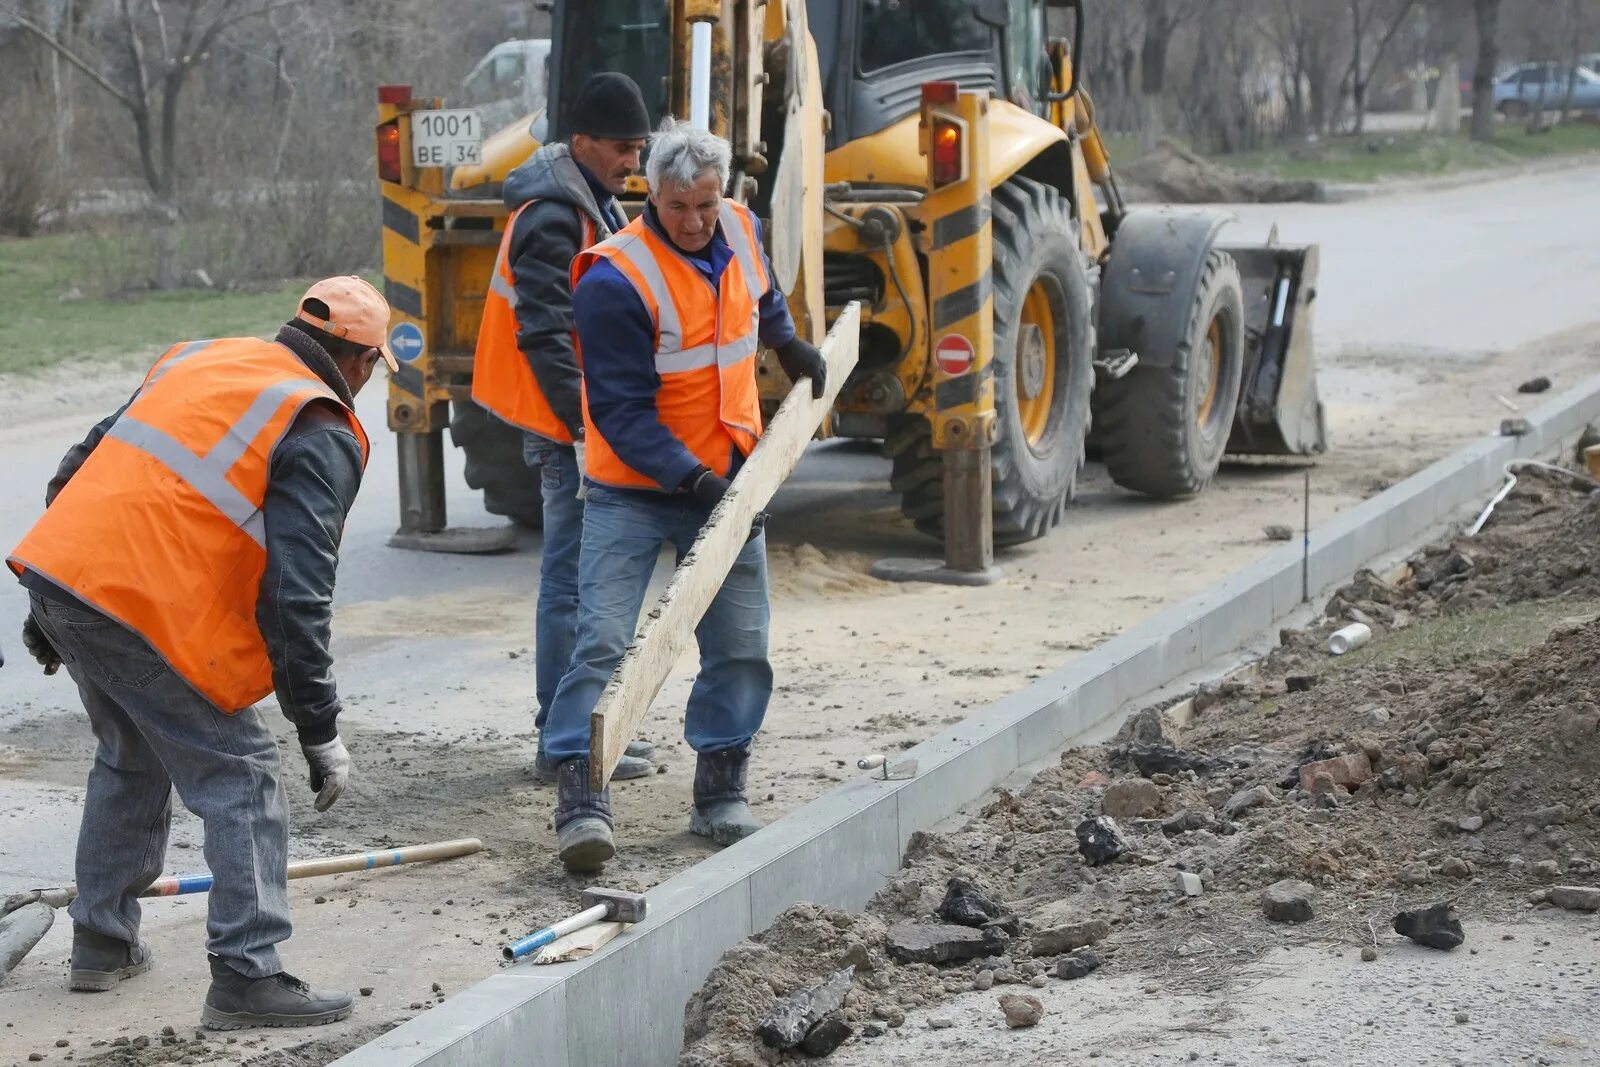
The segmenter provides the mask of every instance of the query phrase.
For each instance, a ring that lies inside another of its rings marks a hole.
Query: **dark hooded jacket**
[[[548,403],[576,440],[583,437],[581,396],[582,378],[574,348],[570,274],[571,262],[583,247],[582,214],[594,221],[602,241],[622,225],[625,218],[613,197],[606,196],[603,204],[585,173],[563,142],[543,146],[528,161],[510,173],[503,186],[504,203],[512,212],[531,200],[538,200],[517,218],[508,252],[516,290],[517,340]]]

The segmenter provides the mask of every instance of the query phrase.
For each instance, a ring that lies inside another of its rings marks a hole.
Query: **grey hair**
[[[731,148],[729,142],[707,130],[694,127],[668,116],[651,138],[646,166],[646,176],[651,192],[659,191],[666,185],[681,189],[690,187],[708,171],[714,170],[718,177],[718,190],[725,190],[729,182],[731,167]]]

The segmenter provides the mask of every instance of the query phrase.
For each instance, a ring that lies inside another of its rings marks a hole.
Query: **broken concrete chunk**
[[[1305,922],[1313,917],[1312,900],[1314,889],[1310,884],[1299,880],[1285,879],[1275,883],[1262,891],[1261,904],[1266,917],[1271,921],[1285,923]]]
[[[1373,772],[1370,760],[1364,751],[1304,764],[1299,769],[1300,786],[1310,792],[1317,792],[1312,787],[1318,775],[1327,774],[1335,784],[1352,792],[1373,777]]]
[[[1230,818],[1236,819],[1253,808],[1274,803],[1276,799],[1266,786],[1256,786],[1252,788],[1241,790],[1230,797],[1223,806],[1224,813]]]
[[[1263,535],[1270,541],[1288,541],[1293,539],[1294,531],[1291,526],[1280,524],[1271,524],[1263,527]]]
[[[854,968],[847,966],[820,983],[778,999],[757,1027],[756,1034],[768,1046],[779,1049],[791,1049],[799,1045],[821,1018],[839,1009],[851,987]]]
[[[811,1057],[824,1057],[832,1053],[854,1034],[853,1028],[846,1022],[842,1013],[835,1011],[822,1018],[808,1031],[799,1047],[802,1052]]]
[[[1147,778],[1131,778],[1117,781],[1107,788],[1102,801],[1102,809],[1105,815],[1115,818],[1145,818],[1157,813],[1161,802],[1161,790]]]
[[[1038,998],[1030,994],[1008,993],[1000,996],[999,1003],[1009,1028],[1025,1028],[1034,1026],[1040,1021],[1044,1013],[1043,1003]]]
[[[1194,897],[1202,895],[1203,887],[1201,876],[1191,872],[1177,871],[1174,875],[1174,888],[1185,896]]]
[[[1535,394],[1542,393],[1550,389],[1552,382],[1547,376],[1540,375],[1523,382],[1518,387],[1517,392],[1524,394]]]
[[[1426,862],[1419,861],[1407,865],[1400,870],[1396,876],[1398,881],[1403,885],[1417,886],[1427,884],[1431,879],[1431,870]]]
[[[1114,860],[1126,851],[1128,846],[1115,821],[1110,816],[1102,815],[1096,818],[1084,820],[1075,828],[1080,852],[1091,866],[1097,866]]]
[[[1381,706],[1373,706],[1363,711],[1363,721],[1370,726],[1379,726],[1388,723],[1392,714],[1385,708]]]
[[[1127,717],[1111,743],[1116,746],[1131,745],[1176,745],[1177,729],[1170,715],[1162,709],[1147,707]]]
[[[1207,775],[1231,768],[1236,765],[1229,760],[1183,749],[1170,744],[1159,744],[1145,745],[1136,743],[1128,746],[1126,755],[1139,774],[1148,777],[1158,774],[1177,775],[1191,770],[1200,775]]]
[[[1392,925],[1396,932],[1426,946],[1447,951],[1459,946],[1465,941],[1465,935],[1452,902],[1442,902],[1423,909],[1404,911],[1395,916]]]
[[[1169,818],[1162,823],[1163,833],[1169,836],[1175,836],[1203,829],[1209,824],[1209,820],[1201,813],[1191,810],[1185,810]]]
[[[898,962],[936,964],[1003,954],[1009,946],[1009,937],[995,926],[978,930],[962,926],[904,923],[893,927],[888,931],[887,944],[889,954]]]
[[[1485,820],[1479,815],[1462,816],[1456,823],[1458,831],[1465,833],[1474,833],[1483,828]]]
[[[1309,691],[1317,682],[1317,675],[1295,674],[1286,676],[1284,680],[1286,692],[1302,692]]]
[[[1075,980],[1085,977],[1102,966],[1103,960],[1098,954],[1086,949],[1082,949],[1062,958],[1058,963],[1055,973],[1058,978],[1065,980]]]
[[[1033,933],[1030,938],[1032,956],[1037,957],[1054,956],[1073,951],[1097,943],[1109,934],[1110,928],[1108,921],[1098,919],[1054,927]]]
[[[948,922],[967,927],[981,927],[1000,916],[1001,910],[998,904],[974,884],[962,878],[952,878],[948,881],[946,894],[937,911],[938,916]]]
[[[1588,912],[1600,911],[1600,888],[1577,886],[1555,886],[1550,888],[1548,895],[1550,902],[1563,909]]]

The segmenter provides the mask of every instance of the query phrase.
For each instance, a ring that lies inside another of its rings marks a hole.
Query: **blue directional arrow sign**
[[[389,335],[389,347],[399,361],[409,363],[419,358],[424,352],[424,338],[421,330],[415,323],[403,322],[394,326]]]

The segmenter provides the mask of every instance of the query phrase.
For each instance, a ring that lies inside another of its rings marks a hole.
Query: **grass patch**
[[[1391,178],[1433,176],[1557,157],[1600,152],[1600,123],[1570,123],[1539,134],[1530,134],[1520,125],[1501,125],[1492,144],[1477,143],[1462,134],[1445,136],[1414,132],[1385,132],[1327,137],[1311,144],[1299,144],[1217,157],[1217,162],[1239,171],[1267,174],[1286,179],[1309,179],[1336,182],[1369,183]]]
[[[117,235],[64,234],[22,239],[0,239],[0,374],[38,371],[69,359],[148,356],[178,341],[210,337],[268,335],[288,316],[307,281],[287,281],[251,291],[184,290],[114,295],[96,294],[94,281],[105,277],[104,264],[139,254],[134,237]]]
[[[1366,646],[1340,657],[1332,657],[1326,670],[1331,673],[1368,666],[1393,664],[1402,658],[1440,662],[1471,663],[1508,659],[1542,643],[1552,631],[1568,620],[1589,618],[1600,612],[1600,600],[1589,598],[1557,598],[1522,602],[1480,611],[1422,619],[1401,630],[1377,635]]]

